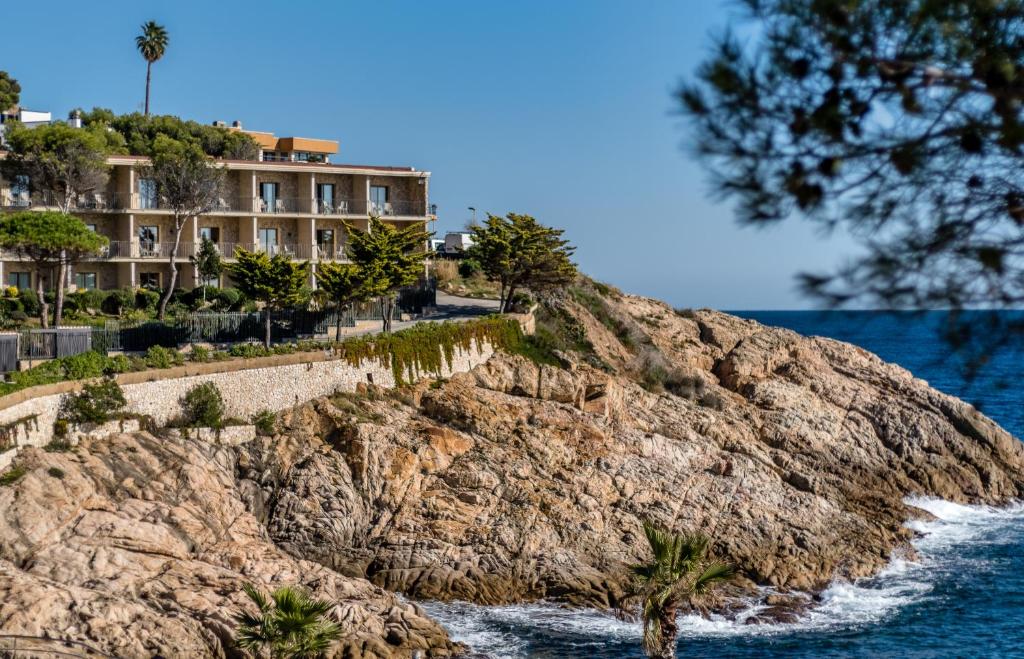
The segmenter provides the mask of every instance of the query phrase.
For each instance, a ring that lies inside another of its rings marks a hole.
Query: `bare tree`
[[[154,180],[161,205],[170,213],[173,219],[173,245],[168,256],[169,278],[159,304],[158,317],[163,320],[178,279],[177,257],[180,248],[182,231],[189,221],[212,210],[223,195],[225,172],[220,168],[195,144],[183,143],[165,136],[159,136],[154,143],[152,162],[145,174]]]

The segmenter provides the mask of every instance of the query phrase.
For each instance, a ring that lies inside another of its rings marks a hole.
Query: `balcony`
[[[15,192],[5,191],[0,194],[0,207],[7,210],[36,209],[56,209],[61,207],[65,200],[59,199],[50,193],[40,192]],[[129,208],[132,200],[132,195],[121,195],[114,193],[102,193],[96,192],[79,195],[70,201],[69,210],[73,212],[119,210]]]
[[[392,200],[383,203],[377,202],[369,202],[369,214],[382,217],[397,216],[414,216],[419,217],[427,215],[427,205],[425,200]]]
[[[255,212],[263,214],[304,213],[310,212],[311,203],[311,199],[307,198],[270,198],[256,197],[253,201],[253,207]]]
[[[322,215],[353,215],[364,216],[368,214],[368,201],[364,199],[363,200],[351,199],[339,199],[329,200],[317,199],[315,202],[316,213]]]

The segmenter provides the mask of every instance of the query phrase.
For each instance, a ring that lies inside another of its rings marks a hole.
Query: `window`
[[[144,288],[155,289],[161,288],[160,279],[161,281],[161,276],[159,272],[141,272],[139,275],[139,285]]]
[[[277,248],[278,230],[275,228],[263,228],[258,230],[259,249],[272,256],[277,253]]]
[[[139,209],[156,209],[158,205],[156,180],[147,178],[139,178]]]
[[[324,183],[326,184],[317,184],[316,191],[317,205],[321,213],[331,213],[335,212],[334,195],[334,184]]]
[[[220,286],[220,277],[210,277],[200,282],[202,286],[208,287],[219,288]]]
[[[75,274],[75,284],[78,289],[89,290],[94,290],[97,286],[97,274],[93,272],[80,272]]]
[[[371,186],[370,190],[371,212],[378,215],[389,214],[390,208],[389,203],[389,188],[386,186]]]
[[[308,162],[310,158],[310,154],[307,152],[293,152],[293,160],[300,162]]]
[[[260,207],[261,212],[277,212],[279,205],[279,184],[275,182],[260,182],[260,198],[261,202]]]
[[[7,282],[8,286],[12,286],[22,290],[31,288],[31,274],[28,272],[8,272]]]
[[[87,228],[91,231],[95,233],[97,230],[97,225],[95,224],[86,224]]]
[[[219,243],[220,239],[219,227],[201,227],[199,230],[200,238],[205,238],[215,243]]]
[[[334,229],[318,229],[316,232],[316,241],[320,258],[335,258],[334,247]]]

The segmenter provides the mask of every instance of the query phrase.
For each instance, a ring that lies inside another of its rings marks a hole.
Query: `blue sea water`
[[[741,620],[705,619],[694,616],[681,619],[680,657],[1024,657],[1024,505],[1013,505],[1005,509],[957,505],[937,500],[918,500],[913,502],[935,514],[938,521],[910,525],[922,535],[915,541],[919,562],[895,561],[878,576],[853,583],[836,582],[822,594],[822,604],[797,623],[747,626]],[[734,312],[766,324],[787,327],[803,334],[826,336],[853,343],[905,367],[938,389],[972,402],[1017,437],[1024,437],[1024,389],[1019,385],[1024,354],[1008,349],[996,354],[980,375],[967,382],[958,362],[936,334],[943,313],[893,314],[874,312],[771,312]],[[571,610],[547,604],[497,607],[430,603],[425,607],[448,628],[454,638],[467,644],[483,657],[593,658],[641,657],[638,625],[627,624],[601,612]]]

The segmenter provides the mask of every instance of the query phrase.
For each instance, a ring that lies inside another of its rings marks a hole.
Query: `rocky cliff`
[[[645,555],[639,520],[649,518],[671,528],[700,529],[714,538],[714,550],[744,570],[737,591],[757,583],[783,590],[816,590],[834,578],[868,575],[909,547],[907,495],[931,495],[961,502],[1002,503],[1024,492],[1024,454],[1020,443],[967,404],[937,392],[911,374],[856,347],[761,325],[709,310],[681,314],[655,301],[586,286],[547,310],[533,348],[562,365],[540,365],[521,356],[499,355],[472,372],[397,392],[371,391],[322,399],[284,414],[279,433],[233,449],[143,434],[85,444],[68,453],[25,452],[26,477],[0,490],[0,628],[6,632],[43,633],[84,640],[121,656],[229,654],[230,615],[242,604],[241,581],[272,586],[297,582],[333,599],[348,634],[336,652],[341,656],[406,656],[417,647],[442,656],[459,650],[415,604],[396,597],[467,600],[487,604],[551,598],[575,604],[609,606],[622,591],[622,566]]]

